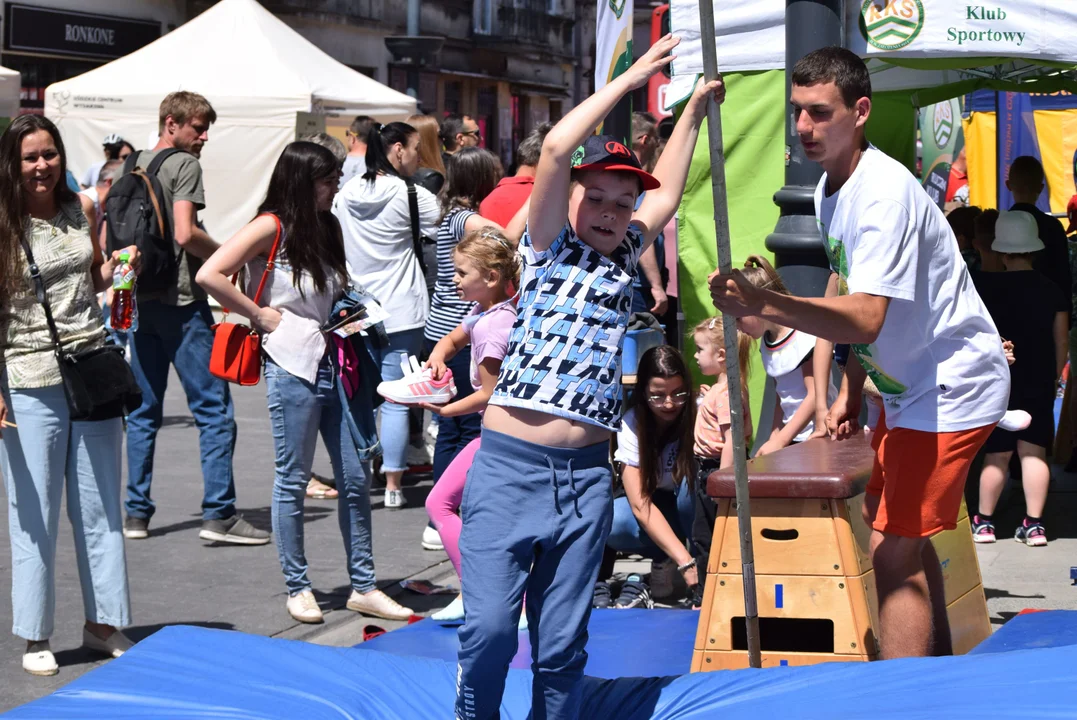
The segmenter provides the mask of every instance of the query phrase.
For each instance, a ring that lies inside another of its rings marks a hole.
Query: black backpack
[[[107,248],[109,253],[133,245],[137,247],[141,255],[141,271],[138,278],[138,289],[149,292],[158,292],[174,287],[177,282],[180,256],[174,242],[170,208],[165,205],[163,190],[156,174],[162,164],[172,155],[185,151],[169,148],[160,151],[146,169],[137,168],[135,163],[140,153],[132,153],[125,163],[122,176],[113,183],[106,198],[105,211],[107,218]]]

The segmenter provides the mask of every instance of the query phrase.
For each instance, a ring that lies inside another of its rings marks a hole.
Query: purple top
[[[477,391],[482,387],[479,371],[479,366],[483,360],[490,359],[503,360],[506,354],[509,336],[516,319],[516,308],[511,298],[492,307],[484,313],[477,305],[463,321],[463,328],[469,337],[471,346],[471,361],[470,370],[472,387]]]

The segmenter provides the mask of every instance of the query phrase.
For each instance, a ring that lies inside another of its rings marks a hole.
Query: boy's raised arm
[[[678,38],[666,34],[624,73],[616,78],[572,110],[552,128],[545,138],[536,172],[528,217],[528,230],[533,248],[539,252],[547,250],[560,233],[567,218],[572,154],[595,129],[625,94],[644,85],[648,79],[660,71],[672,61],[673,57],[670,53],[679,42]]]
[[[700,79],[681,116],[652,174],[660,181],[662,187],[647,192],[640,207],[633,215],[633,221],[644,228],[645,248],[651,244],[673,216],[682,198],[688,172],[702,121],[706,116],[709,98],[713,98],[716,103],[724,102],[725,87],[721,79],[708,83]]]

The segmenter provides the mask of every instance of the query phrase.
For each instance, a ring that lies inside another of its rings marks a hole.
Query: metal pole
[[[761,668],[761,653],[754,562],[748,477],[747,473],[743,407],[736,322],[732,315],[723,314],[723,323],[734,459],[737,511],[739,528],[749,667]],[[719,105],[710,100],[707,111],[715,226],[719,268],[724,275],[732,271],[721,114]],[[709,82],[718,78],[713,0],[699,0],[701,39],[705,80]]]
[[[413,37],[418,36],[420,31],[420,0],[408,0],[407,6],[406,25],[407,35]],[[418,100],[419,98],[419,69],[414,59],[406,71],[407,87],[406,94]]]

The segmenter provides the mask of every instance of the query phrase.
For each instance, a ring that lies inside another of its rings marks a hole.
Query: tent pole
[[[749,492],[746,458],[743,397],[740,391],[741,383],[736,320],[732,315],[722,314],[726,360],[735,472],[737,512],[739,525],[741,557],[749,665],[754,668],[761,668],[761,655]],[[714,213],[719,269],[725,275],[732,271],[721,113],[719,105],[709,100],[707,111]],[[705,79],[710,82],[718,77],[713,4],[712,0],[699,0],[702,53]]]

